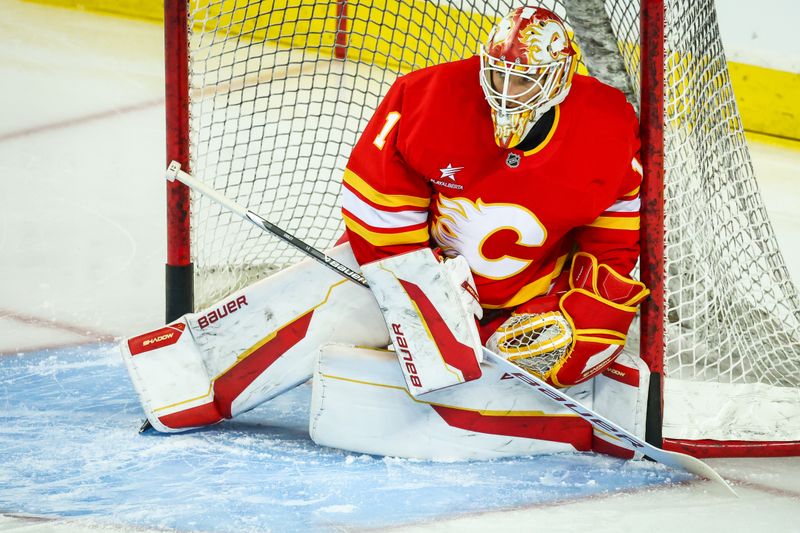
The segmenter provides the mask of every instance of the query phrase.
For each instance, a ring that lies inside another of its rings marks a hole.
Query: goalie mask
[[[526,6],[514,10],[501,20],[490,34],[486,43],[480,50],[481,67],[480,82],[490,107],[495,130],[495,140],[501,148],[512,148],[522,141],[538,119],[567,96],[577,63],[577,54],[566,25],[555,13],[542,8]]]

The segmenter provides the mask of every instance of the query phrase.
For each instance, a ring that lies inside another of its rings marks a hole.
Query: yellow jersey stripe
[[[626,198],[634,196],[639,194],[640,190],[640,186],[637,186],[636,188],[629,192],[623,195],[623,198]]]
[[[501,309],[515,307],[530,300],[535,297],[545,294],[549,288],[552,282],[561,272],[568,256],[564,254],[557,259],[553,270],[549,273],[522,287],[517,293],[504,303],[496,305],[481,303],[482,307],[489,309]]]
[[[622,332],[617,331],[608,329],[593,329],[580,329],[575,332],[577,336],[583,336],[586,338],[591,335],[607,335],[618,338],[624,340],[626,339],[627,334]]]
[[[392,233],[381,233],[370,230],[344,214],[343,218],[346,226],[349,230],[358,235],[374,246],[386,246],[404,244],[423,243],[428,241],[429,237],[428,227],[419,228],[415,230]]]
[[[593,222],[587,225],[587,227],[622,230],[640,230],[640,217],[622,217],[600,216]]]
[[[633,170],[641,176],[643,175],[643,168],[641,163],[634,157],[631,162],[631,166]]]
[[[410,206],[426,208],[430,205],[430,198],[405,195],[392,195],[379,192],[351,170],[346,168],[344,174],[344,182],[363,196],[372,202],[381,206],[392,207]]]
[[[596,337],[584,335],[575,335],[575,339],[585,341],[592,342],[600,344],[615,345],[623,346],[625,343],[625,339],[611,339],[600,337]]]

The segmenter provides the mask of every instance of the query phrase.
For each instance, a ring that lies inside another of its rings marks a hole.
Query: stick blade
[[[724,488],[726,492],[738,497],[736,493],[724,479],[708,465],[696,458],[681,453],[664,450],[654,446],[573,399],[563,392],[489,350],[484,348],[484,361],[496,365],[505,370],[507,374],[528,386],[533,390],[548,397],[556,403],[570,410],[588,422],[595,428],[616,439],[621,447],[632,451],[641,453],[654,461],[676,469],[685,471],[714,482],[716,486]]]
[[[645,454],[650,458],[665,465],[684,470],[697,476],[713,482],[713,486],[720,488],[727,494],[738,498],[739,496],[726,480],[710,466],[697,458],[685,454],[658,449],[658,454],[651,452]],[[653,458],[651,455],[659,455]]]

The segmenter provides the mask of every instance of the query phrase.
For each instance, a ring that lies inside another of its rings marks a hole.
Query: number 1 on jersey
[[[399,112],[393,111],[388,113],[385,120],[385,125],[375,138],[373,143],[380,151],[385,146],[386,139],[393,128],[397,123],[402,115]]]

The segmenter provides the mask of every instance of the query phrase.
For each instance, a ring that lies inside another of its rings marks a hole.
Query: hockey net
[[[665,1],[664,72],[664,138],[663,339],[645,339],[645,344],[666,347],[649,366],[664,373],[664,436],[666,444],[700,455],[752,453],[753,445],[764,453],[800,453],[800,302],[780,253],[759,192],[726,67],[713,2],[701,0]],[[316,2],[295,0],[252,1],[200,0],[191,3],[176,31],[188,32],[188,165],[195,176],[317,248],[328,249],[344,231],[339,212],[340,182],[350,151],[373,111],[397,76],[419,68],[473,55],[499,16],[519,4],[505,0],[413,0]],[[191,197],[191,260],[194,265],[194,307],[201,308],[238,289],[303,258],[302,254],[230,215],[203,197]],[[637,0],[545,1],[541,4],[564,16],[572,24],[588,71],[625,91],[634,107],[639,105],[639,8]]]

